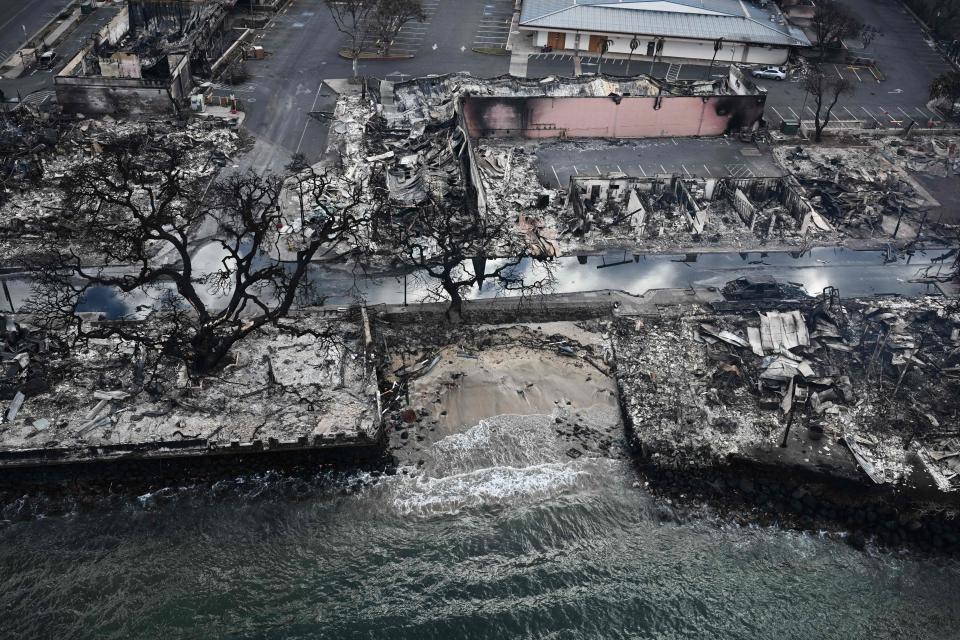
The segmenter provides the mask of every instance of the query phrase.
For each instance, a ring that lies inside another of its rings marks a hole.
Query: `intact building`
[[[785,62],[792,47],[811,47],[810,41],[800,29],[788,23],[785,17],[773,3],[762,2],[755,4],[747,0],[524,0],[519,21],[519,30],[536,33],[534,42],[537,47],[550,47],[554,52],[603,55],[620,58],[630,55],[634,58],[706,64],[712,60],[718,64],[735,63],[777,65]]]

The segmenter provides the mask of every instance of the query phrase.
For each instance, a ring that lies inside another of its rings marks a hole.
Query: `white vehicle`
[[[782,81],[786,79],[787,75],[785,71],[778,67],[766,67],[764,68],[754,69],[751,75],[755,78],[773,79]]]

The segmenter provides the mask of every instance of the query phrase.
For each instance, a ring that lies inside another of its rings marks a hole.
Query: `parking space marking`
[[[771,108],[774,112],[779,117],[781,121],[785,120],[785,118],[783,116],[775,107],[771,106]]]
[[[575,173],[578,175],[580,173],[576,166],[577,165],[572,165]]]
[[[556,170],[554,166],[552,165],[551,164],[551,168],[554,174],[554,175],[559,187],[562,188],[563,186],[562,182],[560,180]]]
[[[862,82],[862,79],[857,72],[855,67],[852,66],[848,68],[854,73],[854,74],[857,78],[858,81]]]
[[[666,169],[665,169],[663,164],[658,165],[660,166],[662,173],[667,173]]]
[[[791,108],[793,107],[788,107],[789,110],[793,115],[796,120],[800,120],[801,119],[799,115]]]
[[[681,164],[681,167],[685,173],[686,173],[688,178],[692,177],[691,173],[687,169],[684,164]]]
[[[907,118],[916,120],[914,116],[912,116],[901,107],[898,107],[898,108]]]
[[[642,166],[643,165],[638,165],[638,168],[639,166],[641,172],[642,172],[644,177],[648,176],[647,175],[645,171]]]
[[[861,107],[862,110],[871,118],[878,124],[881,124],[881,121],[868,110],[867,111],[866,107]]]

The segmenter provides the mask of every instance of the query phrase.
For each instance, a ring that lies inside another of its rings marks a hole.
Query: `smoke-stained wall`
[[[762,116],[765,104],[765,95],[677,96],[617,96],[606,97],[465,97],[462,106],[469,133],[472,138],[495,137],[551,138],[557,137],[632,138],[659,137],[714,136],[753,127]]]

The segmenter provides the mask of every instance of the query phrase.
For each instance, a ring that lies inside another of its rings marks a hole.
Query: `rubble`
[[[381,434],[376,395],[376,379],[369,367],[364,332],[357,322],[330,310],[305,310],[249,336],[221,371],[194,384],[175,366],[163,363],[157,371],[144,370],[143,352],[118,339],[91,340],[87,347],[57,348],[41,331],[30,328],[29,318],[0,321],[0,398],[3,420],[0,424],[0,453],[13,460],[49,457],[54,452],[63,460],[81,460],[91,456],[130,455],[132,451],[208,451],[227,448],[252,449],[360,444],[373,445]]]
[[[47,143],[32,156],[38,178],[34,183],[26,182],[11,183],[5,203],[0,198],[0,265],[14,265],[19,260],[36,256],[44,238],[55,238],[60,231],[57,223],[62,205],[62,193],[59,188],[59,180],[72,169],[84,163],[96,162],[104,144],[144,138],[156,142],[162,141],[165,149],[179,149],[184,152],[181,165],[182,173],[196,180],[211,180],[241,149],[241,140],[237,133],[224,123],[210,120],[191,120],[183,122],[132,119],[119,121],[108,116],[100,119],[85,119],[61,122],[57,128],[50,127],[44,135],[55,143]]]
[[[542,148],[561,145],[575,149],[600,141],[579,130],[568,135],[546,125],[520,124],[524,109],[549,109],[523,102],[550,98],[556,106],[567,100],[658,95],[680,97],[688,95],[745,97],[744,90],[734,90],[735,73],[730,78],[674,85],[643,76],[628,80],[605,77],[522,79],[511,78],[477,79],[464,73],[436,76],[399,83],[380,81],[371,85],[371,99],[342,95],[335,111],[330,150],[347,175],[360,177],[373,187],[383,185],[395,207],[414,207],[430,199],[453,198],[457,208],[464,193],[467,197],[466,207],[489,220],[506,221],[540,255],[557,256],[620,248],[643,252],[674,253],[695,251],[802,250],[815,246],[847,245],[857,249],[885,246],[893,240],[950,245],[956,232],[924,216],[939,204],[904,170],[884,160],[876,148],[774,148],[775,160],[790,176],[700,178],[666,174],[638,178],[617,172],[593,177],[574,175],[563,185],[537,157]],[[384,245],[377,249],[389,255],[391,247]]]
[[[846,236],[853,239],[890,238],[917,239],[922,231],[935,241],[938,235],[956,236],[951,230],[935,226],[934,220],[927,220],[928,211],[941,205],[901,167],[890,163],[876,147],[776,147],[773,154],[780,165],[787,169],[806,190],[813,205],[829,223],[844,230]],[[950,239],[940,238],[940,242],[949,243]]]
[[[874,483],[917,488],[932,486],[949,493],[960,488],[960,405],[960,308],[939,298],[841,300],[834,289],[810,300],[716,303],[713,313],[696,306],[677,311],[676,317],[619,318],[614,342],[618,358],[618,382],[636,439],[663,466],[723,466],[736,459],[809,469],[840,478],[867,478]]]

